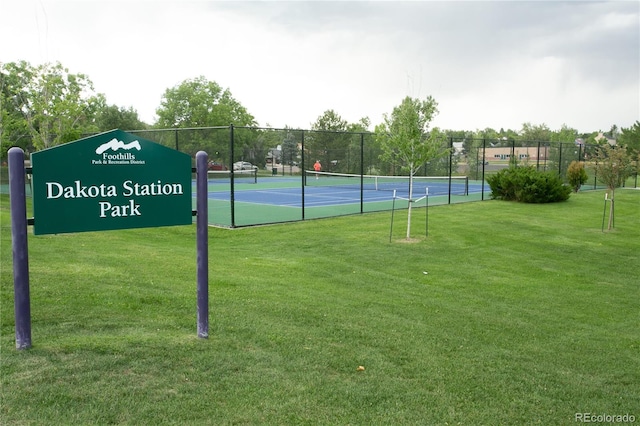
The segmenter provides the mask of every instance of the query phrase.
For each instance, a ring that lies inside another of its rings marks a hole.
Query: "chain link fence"
[[[238,227],[389,210],[393,204],[387,195],[378,199],[370,196],[364,185],[346,202],[321,203],[320,199],[340,198],[340,188],[326,189],[319,195],[306,185],[305,175],[312,174],[316,160],[321,164],[323,172],[360,176],[399,176],[407,173],[400,168],[400,162],[382,157],[382,149],[374,133],[222,126],[218,127],[137,130],[128,132],[190,155],[195,166],[195,156],[198,151],[205,151],[209,156],[210,182],[210,223],[217,226]],[[515,164],[534,166],[537,170],[557,172],[564,180],[570,163],[574,161],[584,161],[590,178],[582,190],[603,188],[590,164],[597,146],[567,142],[442,138],[438,142],[447,154],[421,165],[416,175],[442,180],[441,185],[446,191],[430,196],[428,203],[433,205],[485,200],[490,198],[490,190],[485,182],[488,176]],[[450,177],[467,176],[470,190],[465,194],[453,191]],[[8,192],[6,158],[0,169],[0,190],[4,193]],[[26,135],[15,143],[26,151],[26,161],[33,149]],[[638,188],[638,165],[636,161],[633,175],[623,185]],[[255,171],[256,180],[243,179],[247,170]]]

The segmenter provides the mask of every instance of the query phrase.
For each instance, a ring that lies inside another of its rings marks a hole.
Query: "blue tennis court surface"
[[[257,184],[236,184],[234,192],[234,201],[252,204],[299,208],[302,204],[302,192],[301,179],[297,177],[276,177],[272,178],[260,178]],[[304,186],[304,207],[320,207],[359,204],[362,196],[362,202],[369,203],[392,201],[395,193],[391,190],[374,190],[366,189],[362,191],[356,187],[342,188],[338,186]],[[214,200],[229,201],[231,194],[229,181],[224,182],[218,180],[214,182],[210,181],[208,198]],[[448,182],[439,182],[428,185],[429,197],[449,195],[449,189]],[[468,185],[468,193],[480,193],[482,189],[482,183]],[[413,198],[417,199],[426,196],[426,190],[422,189],[414,191]],[[395,197],[408,199],[408,191],[397,191]],[[460,196],[463,190],[458,188]]]
[[[275,189],[238,190],[234,191],[234,201],[241,202],[269,205],[300,207],[302,203],[302,194],[300,188],[279,188]],[[306,207],[339,205],[360,203],[360,192],[353,190],[337,190],[334,188],[320,187],[305,188],[304,199],[304,203]],[[385,201],[392,200],[393,194],[388,192],[386,193],[379,191],[364,191],[363,196],[363,201],[368,202]],[[211,192],[207,195],[210,199],[223,200],[228,201],[231,193]]]

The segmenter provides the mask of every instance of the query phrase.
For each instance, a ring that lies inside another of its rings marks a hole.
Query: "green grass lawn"
[[[617,190],[615,230],[602,232],[603,191],[574,194],[567,203],[532,205],[493,201],[438,206],[429,209],[429,237],[424,236],[424,209],[414,210],[414,242],[404,242],[406,211],[396,212],[393,241],[389,243],[390,211],[262,227],[210,230],[210,339],[196,338],[196,259],[194,226],[29,237],[33,348],[20,351],[15,349],[9,198],[0,196],[0,320],[0,424],[33,425],[341,424],[366,425],[461,424],[465,425],[574,424],[576,413],[631,414],[640,419],[640,190]]]

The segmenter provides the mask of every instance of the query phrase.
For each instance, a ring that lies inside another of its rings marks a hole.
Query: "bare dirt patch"
[[[402,238],[404,239],[396,240],[396,242],[401,243],[411,244],[418,243],[422,241],[421,239],[413,238],[406,239],[408,238],[406,238]]]

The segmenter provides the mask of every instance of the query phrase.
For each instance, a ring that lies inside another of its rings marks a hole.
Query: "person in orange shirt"
[[[314,165],[314,169],[316,172],[320,172],[322,168],[321,163],[317,159],[315,163]],[[318,174],[316,174],[316,179],[318,179]]]

